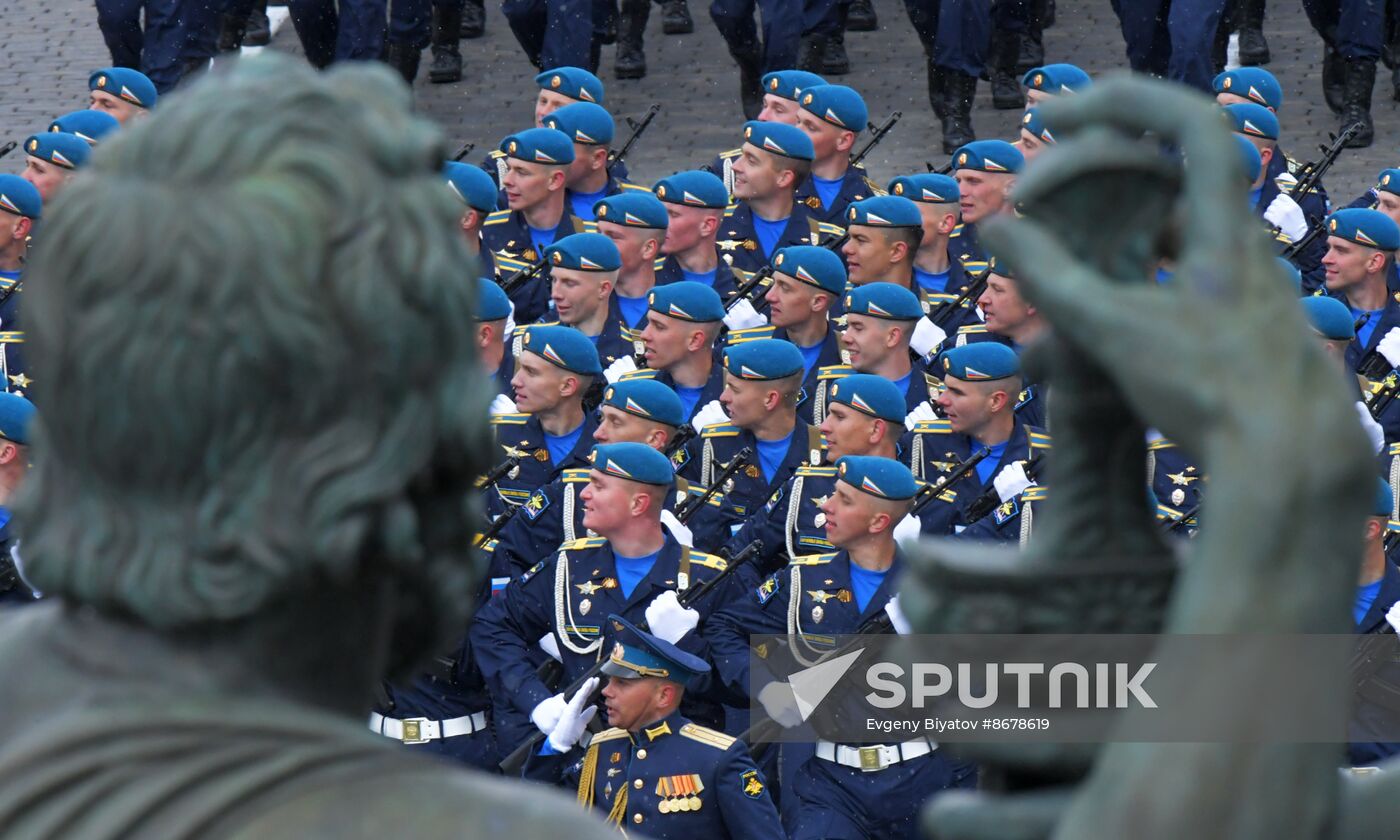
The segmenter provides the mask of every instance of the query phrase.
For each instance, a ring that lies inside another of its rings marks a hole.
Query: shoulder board
[[[1171,520],[1179,520],[1182,515],[1182,511],[1160,503],[1157,506],[1156,515],[1160,518]]]
[[[805,477],[831,477],[837,475],[837,469],[833,466],[807,466],[805,465],[798,468],[795,475]]]
[[[485,225],[498,224],[509,220],[511,214],[511,210],[500,210],[489,214],[483,223]]]
[[[478,550],[488,553],[493,553],[498,545],[499,541],[498,539],[492,539],[483,544],[478,546]]]
[[[633,183],[626,181],[619,181],[618,184],[619,188],[624,191],[642,191],[651,192],[650,188],[642,185]]]
[[[733,331],[726,336],[725,343],[732,346],[752,341],[771,338],[776,328],[770,325],[762,327],[757,327]]]
[[[593,735],[590,741],[590,745],[621,738],[628,737],[628,733],[625,729],[614,727],[597,733]]]
[[[587,482],[591,471],[588,469],[565,469],[562,474],[562,480],[570,483]]]
[[[653,264],[653,268],[655,271],[659,271],[663,268],[665,263],[666,257],[657,257],[659,258],[654,259]]]
[[[1400,521],[1394,520],[1392,519],[1387,521],[1387,530],[1393,532],[1400,532]]]
[[[712,494],[706,503],[709,506],[719,508],[723,507],[723,498],[725,494],[722,488]],[[698,498],[704,495],[706,489],[698,484],[688,484],[686,490],[691,498]]]
[[[818,368],[818,380],[824,380],[841,378],[855,373],[854,367],[848,365],[831,365]]]
[[[523,424],[527,422],[531,415],[527,413],[511,413],[507,414],[495,414],[491,415],[490,420],[493,425],[508,424]]]
[[[714,437],[733,436],[737,436],[740,430],[736,425],[725,423],[716,423],[704,427],[701,432],[701,436],[707,438]]]
[[[685,737],[722,750],[727,750],[737,739],[721,732],[704,727],[694,723],[686,723],[681,727],[679,734]]]
[[[742,154],[742,147],[720,152],[718,158],[727,159],[738,157]]]
[[[1052,445],[1052,439],[1049,435],[1042,432],[1028,431],[1028,440],[1030,448],[1035,449],[1049,449]]]
[[[654,379],[659,375],[659,371],[648,368],[643,368],[623,374],[619,379],[623,381],[650,379]]]
[[[586,537],[563,544],[560,548],[563,550],[576,550],[588,548],[595,548],[606,544],[607,540],[602,537]]]
[[[832,235],[839,237],[845,234],[845,228],[838,225],[826,222],[819,222],[816,227],[821,234]]]
[[[959,236],[962,234],[964,227],[963,223],[959,222],[954,228],[950,235],[950,236],[955,237]]]
[[[596,221],[581,221],[582,230],[578,232],[582,232],[597,233],[598,231]]]
[[[490,151],[487,156],[488,158],[493,159],[498,159],[505,156],[505,153],[499,149],[495,149]]]
[[[1157,440],[1150,442],[1147,447],[1149,451],[1158,451],[1168,449],[1175,448],[1175,443],[1165,438],[1162,438]]]
[[[950,421],[946,419],[935,419],[917,422],[912,431],[916,434],[950,434],[952,430]]]
[[[871,190],[874,195],[887,195],[886,191],[868,177],[862,175],[862,179],[867,188]]]
[[[1042,501],[1046,498],[1047,488],[1041,485],[1032,485],[1024,490],[1022,494],[1022,502],[1035,502]]]
[[[691,563],[696,564],[719,571],[724,571],[727,567],[727,562],[722,558],[696,550],[690,548],[689,555]]]
[[[1400,443],[1392,443],[1389,448],[1388,454],[1392,456],[1400,456]]]
[[[791,562],[797,565],[819,565],[828,563],[836,556],[835,552],[825,554],[804,555],[793,559]]]
[[[732,216],[737,208],[738,204],[731,204],[726,207],[724,213],[724,217],[728,218]]]
[[[959,328],[958,334],[980,334],[989,332],[984,324],[969,324]]]

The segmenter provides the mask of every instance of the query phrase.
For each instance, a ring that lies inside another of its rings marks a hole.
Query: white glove
[[[767,319],[756,311],[747,298],[741,300],[730,309],[723,320],[726,326],[731,330],[739,330],[762,326],[768,323]]]
[[[549,735],[558,723],[567,706],[564,696],[561,692],[539,703],[530,713],[531,722],[544,734]]]
[[[1002,503],[1017,495],[1034,483],[1025,472],[1024,466],[1019,460],[1001,469],[992,481]]]
[[[679,544],[688,547],[694,546],[693,535],[690,529],[679,520],[672,511],[663,509],[660,515],[661,522],[670,532]]]
[[[537,643],[541,650],[557,661],[562,662],[562,657],[557,639],[552,633],[542,636]]]
[[[906,417],[904,422],[907,429],[911,430],[920,422],[938,419],[937,416],[929,401],[924,401],[913,409]]]
[[[1280,193],[1271,202],[1264,214],[1264,219],[1279,228],[1279,230],[1295,242],[1303,237],[1308,231],[1307,219],[1300,205],[1288,195]]]
[[[945,340],[947,336],[946,331],[936,325],[928,317],[922,317],[916,324],[911,339],[910,346],[921,356],[927,358],[930,352]]]
[[[498,394],[492,401],[489,408],[489,413],[493,415],[504,414],[511,414],[516,412],[516,405],[510,398],[503,394]]]
[[[617,359],[604,370],[604,375],[607,382],[611,384],[616,382],[622,375],[637,370],[637,366],[634,360],[631,356],[624,356]]]
[[[1381,339],[1375,348],[1383,356],[1392,367],[1400,367],[1400,327],[1392,327]]]
[[[789,683],[775,681],[765,686],[760,692],[757,699],[764,709],[768,716],[785,728],[795,727],[802,723],[803,719],[797,705],[794,693]]]
[[[706,426],[718,423],[727,423],[730,418],[718,400],[713,400],[700,409],[691,420],[691,424],[697,432]]]
[[[697,626],[699,621],[699,613],[695,609],[683,607],[679,604],[677,592],[668,590],[659,595],[646,607],[644,615],[651,634],[673,645]]]
[[[598,707],[590,702],[591,698],[599,683],[599,677],[592,677],[584,683],[566,705],[548,736],[548,743],[557,753],[567,753],[578,743],[586,730],[588,724],[597,713]]]
[[[1400,633],[1400,601],[1390,607],[1385,617],[1390,626]]]
[[[509,305],[509,310],[504,329],[504,335],[508,338],[514,334],[516,323],[513,316],[516,309],[513,301],[508,301]]]
[[[1379,454],[1384,448],[1384,431],[1381,425],[1374,419],[1365,403],[1358,400],[1355,404],[1360,422],[1369,439],[1375,453]]]
[[[893,529],[893,536],[897,543],[906,540],[917,540],[921,532],[921,528],[919,520],[912,515],[906,514]]]
[[[897,594],[887,602],[884,609],[891,621],[892,626],[898,634],[904,635],[908,635],[912,633],[912,629],[907,618],[903,613],[899,603],[899,594]]]

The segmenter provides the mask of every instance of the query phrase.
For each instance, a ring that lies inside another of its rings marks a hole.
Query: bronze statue
[[[468,551],[476,518],[468,491],[488,448],[487,389],[472,356],[473,275],[439,171],[445,156],[439,131],[409,113],[409,91],[382,68],[337,69],[321,76],[291,60],[260,58],[194,87],[102,149],[91,168],[53,207],[25,280],[32,364],[49,372],[33,395],[40,409],[32,472],[17,506],[25,574],[48,599],[0,616],[0,831],[8,840],[66,838],[544,837],[566,823],[576,838],[606,835],[568,800],[532,786],[523,805],[519,784],[464,772],[401,751],[362,724],[377,679],[418,665],[444,641],[459,640],[481,571]]]
[[[915,627],[924,632],[1346,633],[1360,552],[1361,523],[1373,469],[1344,384],[1306,335],[1299,308],[1254,217],[1243,205],[1239,161],[1216,109],[1200,96],[1157,81],[1117,79],[1043,108],[1061,141],[1016,186],[1024,218],[986,225],[984,241],[1019,277],[1026,295],[1054,325],[1054,336],[1034,351],[1051,380],[1051,424],[1057,441],[1050,479],[1054,491],[1025,554],[938,543],[922,545],[902,599]],[[1085,745],[968,746],[964,752],[988,766],[981,793],[940,796],[925,813],[925,829],[942,840],[1133,838],[1357,838],[1395,835],[1396,775],[1353,781],[1343,797],[1342,744],[1149,744],[1113,743],[1096,750]],[[1148,423],[1203,459],[1212,475],[1199,535],[1179,565],[1151,522],[1144,490],[1144,433]],[[1216,674],[1167,701],[1248,731],[1262,711],[1247,661],[1229,674]],[[1349,691],[1344,662],[1298,661],[1298,673],[1334,686],[1339,717]],[[1158,287],[1149,277],[1161,256],[1177,260],[1174,284]],[[1185,169],[1161,151],[1164,142],[1184,152]]]

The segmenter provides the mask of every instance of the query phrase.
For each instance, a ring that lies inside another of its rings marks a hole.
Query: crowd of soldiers
[[[1046,388],[1021,367],[1021,352],[1051,331],[1010,272],[979,246],[978,225],[1013,211],[1012,185],[1057,138],[1037,106],[1087,89],[1090,75],[1068,63],[1028,69],[1017,94],[1029,103],[1017,138],[972,140],[955,147],[946,171],[902,173],[881,184],[852,160],[869,118],[861,93],[800,69],[764,73],[756,118],[734,128],[735,147],[647,186],[629,182],[603,83],[586,68],[562,65],[538,74],[533,125],[508,136],[481,163],[446,162],[442,179],[461,205],[460,232],[478,267],[477,345],[484,380],[494,384],[492,469],[481,480],[482,550],[490,575],[459,646],[410,682],[386,683],[368,722],[377,734],[481,768],[564,786],[624,830],[655,837],[913,837],[919,807],[941,790],[976,785],[977,768],[924,739],[875,746],[817,741],[751,753],[743,737],[756,711],[787,727],[805,718],[788,684],[752,671],[751,634],[789,634],[789,649],[761,655],[816,663],[841,634],[908,631],[895,591],[907,561],[900,541],[923,536],[1022,544],[1031,536],[1051,445]],[[1294,285],[1311,332],[1356,391],[1357,413],[1381,460],[1354,613],[1357,633],[1384,632],[1400,593],[1400,570],[1390,557],[1400,525],[1392,486],[1400,481],[1400,273],[1400,168],[1381,171],[1374,188],[1335,212],[1314,165],[1299,164],[1279,147],[1283,91],[1267,70],[1248,66],[1217,74],[1211,85],[1240,151],[1240,195],[1280,244],[1278,283]],[[109,137],[157,106],[157,86],[139,71],[117,66],[91,74],[88,109],[67,114],[23,141],[24,173],[0,176],[0,367],[8,392],[0,402],[0,507],[22,477],[32,407],[23,396],[36,376],[23,362],[22,271],[29,247],[43,247],[42,210]],[[1144,472],[1162,530],[1177,539],[1194,535],[1207,475],[1193,455],[1151,432]],[[43,596],[25,586],[18,550],[0,570],[0,592],[8,606]],[[1369,766],[1400,750],[1400,744],[1352,743],[1348,762]],[[1171,284],[1173,265],[1168,260],[1146,270],[1142,281]]]

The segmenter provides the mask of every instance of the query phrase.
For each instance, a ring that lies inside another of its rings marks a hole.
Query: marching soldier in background
[[[649,295],[646,322],[640,333],[647,368],[623,375],[623,382],[635,378],[650,378],[673,390],[680,401],[683,419],[698,430],[707,424],[698,415],[708,409],[709,422],[721,422],[727,418],[718,401],[724,388],[724,369],[715,356],[715,342],[722,328],[723,308],[714,290],[694,281],[680,281],[653,289]],[[683,466],[686,453],[684,449],[678,455],[678,467]]]
[[[1400,247],[1400,228],[1382,212],[1365,209],[1342,209],[1327,218],[1327,251],[1322,261],[1326,274],[1326,293],[1348,305],[1359,325],[1356,329],[1356,338],[1346,352],[1349,369],[1359,372],[1362,359],[1400,324],[1400,301],[1388,291],[1387,281],[1394,252]]]
[[[658,180],[653,189],[655,194],[665,205],[668,221],[660,252],[665,256],[656,272],[656,284],[663,285],[684,280],[699,283],[711,288],[726,302],[738,289],[731,267],[720,258],[717,235],[729,201],[728,191],[718,176],[704,170],[689,170]]]
[[[564,67],[587,68],[596,73],[600,57],[602,34],[598,29],[605,21],[597,20],[592,0],[504,0],[501,7],[511,29],[530,63],[544,72]]]
[[[574,158],[567,171],[566,188],[570,209],[573,215],[585,221],[594,221],[594,206],[604,198],[629,190],[645,191],[644,187],[625,182],[613,176],[609,170],[610,148],[615,136],[615,127],[613,117],[601,106],[585,101],[564,106],[543,118],[543,126],[558,130],[571,137],[574,143]]]
[[[1019,140],[1015,144],[1022,153],[1027,165],[1047,147],[1057,142],[1053,134],[1046,126],[1038,108],[1032,107],[1026,110],[1022,117]]]
[[[445,164],[444,177],[453,193],[465,206],[460,223],[467,249],[480,261],[476,274],[481,277],[494,277],[496,270],[494,258],[490,250],[482,248],[482,230],[486,219],[497,210],[497,187],[480,168],[463,163],[450,161]]]
[[[148,115],[157,102],[158,94],[155,85],[145,74],[129,67],[113,67],[93,72],[89,78],[89,108],[108,113],[124,125],[130,121]]]
[[[600,364],[606,367],[619,359],[630,358],[632,351],[630,332],[624,319],[615,290],[616,279],[621,263],[617,248],[610,239],[598,233],[580,233],[565,237],[547,248],[545,254],[551,267],[551,304],[562,325],[576,330],[593,343]],[[522,347],[516,346],[517,356]]]
[[[1024,155],[1010,144],[1000,140],[984,140],[971,143],[957,150],[953,157],[954,175],[959,185],[962,225],[953,232],[951,248],[969,272],[975,272],[986,268],[986,255],[977,240],[976,224],[983,219],[999,214],[1013,212],[1010,192],[1024,163]]]
[[[24,337],[20,317],[23,282],[23,268],[28,254],[30,237],[42,215],[43,201],[37,188],[27,180],[15,175],[0,174],[0,373],[3,377],[3,391],[24,395],[32,382],[24,357]]]
[[[564,66],[537,74],[534,79],[538,92],[533,103],[533,127],[544,127],[544,118],[558,109],[575,102],[587,102],[603,106],[605,92],[603,84],[596,75],[580,67]],[[505,171],[505,151],[493,148],[485,157],[480,165],[498,184]],[[625,165],[620,164],[615,174],[620,178],[626,178]]]
[[[1035,106],[1055,97],[1084,91],[1093,83],[1088,74],[1076,65],[1065,63],[1056,63],[1033,68],[1023,75],[1021,83],[1026,90],[1025,97],[1028,106]]]
[[[850,161],[858,135],[867,127],[868,112],[865,102],[854,89],[840,85],[817,85],[802,89],[796,125],[812,140],[814,155],[809,176],[799,184],[795,198],[808,207],[819,221],[840,225],[844,224],[846,211],[851,203],[882,192],[866,176],[863,169],[851,165]]]
[[[754,119],[765,122],[776,122],[796,126],[798,117],[798,99],[805,88],[827,84],[826,80],[814,73],[794,69],[769,72],[762,78],[762,108]],[[742,147],[720,153],[710,164],[702,168],[721,178],[728,193],[733,194],[732,163],[742,154]]]
[[[1348,148],[1365,148],[1373,144],[1374,132],[1370,110],[1372,90],[1375,83],[1376,67],[1383,45],[1386,9],[1384,5],[1363,0],[1304,0],[1303,7],[1312,25],[1323,41],[1324,51],[1321,76],[1325,98],[1330,109],[1341,116],[1341,129],[1359,122],[1364,128],[1348,144]]]
[[[952,303],[965,291],[972,281],[960,260],[951,251],[952,233],[958,229],[960,214],[958,182],[952,176],[933,173],[897,176],[889,184],[889,194],[913,201],[921,216],[922,234],[913,258],[912,276],[921,300],[928,305],[929,310]],[[959,326],[980,322],[974,301],[965,301],[957,313],[943,319],[945,333],[953,333]]]
[[[620,269],[613,289],[629,341],[636,338],[635,331],[644,326],[649,294],[656,284],[656,265],[669,222],[669,216],[663,203],[649,191],[640,188],[599,201],[596,207],[597,226],[600,233],[613,241],[620,255]]]

